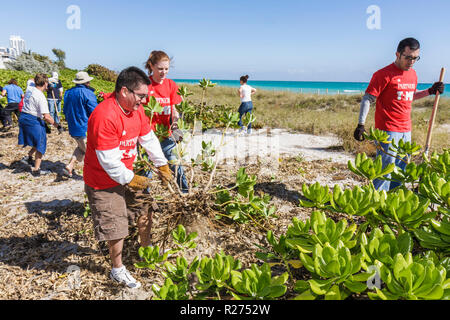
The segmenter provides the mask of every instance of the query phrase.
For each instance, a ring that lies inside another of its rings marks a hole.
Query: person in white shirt
[[[251,113],[253,108],[253,104],[252,102],[251,95],[255,93],[256,89],[248,85],[247,82],[249,77],[250,76],[246,75],[240,77],[240,83],[241,85],[239,89],[239,94],[241,102],[240,106],[238,110],[240,117],[239,123],[238,123],[241,127],[240,131],[242,132],[244,129],[242,122],[242,117],[247,113]],[[251,124],[250,122],[247,128],[247,133],[250,134],[251,132]]]
[[[32,147],[27,156],[20,161],[35,167],[31,169],[32,176],[38,176],[50,173],[50,171],[40,169],[42,157],[45,153],[47,144],[46,129],[45,122],[57,127],[56,123],[50,115],[46,98],[43,92],[47,89],[48,83],[47,75],[39,73],[35,76],[34,80],[35,86],[28,86],[24,99],[24,105],[19,120],[19,129],[18,144],[20,145]],[[35,159],[33,162],[33,155],[35,155]]]

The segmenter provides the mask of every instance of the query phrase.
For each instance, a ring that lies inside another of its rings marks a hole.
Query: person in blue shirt
[[[90,87],[90,81],[94,79],[89,76],[87,72],[81,71],[76,74],[76,78],[72,81],[77,85],[64,93],[64,105],[63,112],[68,125],[69,134],[74,139],[77,144],[77,146],[72,155],[70,162],[63,170],[64,174],[71,177],[73,169],[77,161],[82,163],[86,150],[86,136],[88,121],[90,115],[97,105],[97,98],[94,93],[94,89]]]
[[[12,120],[11,115],[13,111],[19,118],[19,104],[24,97],[24,93],[22,89],[18,85],[16,80],[13,77],[8,83],[8,85],[4,87],[1,93],[2,96],[7,96],[7,100],[8,104],[2,111],[2,115],[1,120],[5,131],[9,130],[12,126]]]

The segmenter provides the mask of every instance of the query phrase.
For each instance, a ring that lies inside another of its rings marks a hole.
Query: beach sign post
[[[440,95],[439,91],[437,91],[435,95],[435,99],[429,123],[428,130],[425,147],[425,151],[424,152],[425,156],[428,156],[429,148],[430,148],[432,132],[435,119],[438,107],[438,106]],[[443,82],[444,77],[445,73],[445,68],[441,68],[440,76],[439,78],[439,82]]]

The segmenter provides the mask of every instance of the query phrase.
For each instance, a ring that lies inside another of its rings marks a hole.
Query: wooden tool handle
[[[428,153],[431,141],[432,132],[434,123],[439,101],[440,95],[439,91],[437,91],[435,95],[435,101],[433,106],[432,113],[430,118],[427,136],[425,147],[425,155],[428,155]],[[439,78],[439,82],[443,82],[445,73],[445,68],[441,68],[440,76]]]

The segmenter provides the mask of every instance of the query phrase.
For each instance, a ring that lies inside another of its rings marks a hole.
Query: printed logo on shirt
[[[170,102],[170,97],[155,97],[156,101],[161,105],[165,105],[170,104],[171,100]]]
[[[126,147],[135,146],[137,142],[138,138],[139,137],[135,137],[135,138],[123,141],[120,141],[120,146],[122,147]]]
[[[416,91],[397,91],[397,100],[402,101],[400,100],[408,101],[412,101],[414,96],[414,92]]]
[[[135,149],[127,150],[122,150],[122,160],[125,160],[133,158],[136,156],[137,156],[137,148],[133,148]]]

